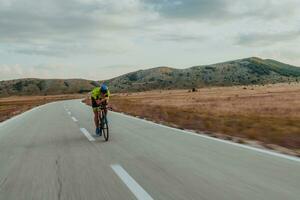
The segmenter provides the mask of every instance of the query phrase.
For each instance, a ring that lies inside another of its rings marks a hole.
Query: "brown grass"
[[[34,107],[47,103],[55,101],[70,99],[75,99],[82,98],[85,96],[83,95],[74,94],[70,95],[60,95],[40,96],[15,96],[4,98],[0,98],[0,122],[1,122],[13,116],[21,113]]]
[[[185,90],[161,91],[157,91],[127,94],[120,94],[116,95],[111,98],[111,104],[115,110],[124,112],[133,115],[172,125],[180,128],[197,130],[212,133],[219,133],[230,136],[260,141],[267,145],[274,144],[289,148],[298,151],[300,148],[300,84],[294,83],[290,84],[281,84],[261,86],[248,86],[220,87],[199,89],[198,92],[189,92]]]

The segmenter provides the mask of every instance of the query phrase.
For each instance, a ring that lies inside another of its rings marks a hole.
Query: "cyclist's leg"
[[[102,120],[102,116],[101,107],[99,109],[99,120],[101,121]]]
[[[107,100],[103,102],[103,108],[106,115],[107,115],[107,112],[108,100]]]
[[[93,98],[91,98],[93,112],[94,114],[94,119],[95,127],[98,128],[99,128],[99,119],[98,115],[99,117],[98,111],[99,113],[99,105],[97,105],[96,100]]]
[[[99,128],[99,136],[103,135],[102,134],[103,124],[102,118],[103,119],[102,111],[102,107],[100,105],[98,113],[100,114],[98,114],[99,120],[100,123],[98,124],[100,125]]]
[[[99,107],[93,107],[94,117],[94,121],[96,129],[97,128],[99,128],[99,119],[100,121],[99,116]]]

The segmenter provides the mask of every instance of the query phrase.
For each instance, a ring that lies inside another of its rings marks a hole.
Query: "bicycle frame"
[[[109,132],[107,118],[107,109],[102,107],[100,107],[100,110],[98,112],[99,124],[100,130],[103,134],[105,141],[107,141],[109,136]]]

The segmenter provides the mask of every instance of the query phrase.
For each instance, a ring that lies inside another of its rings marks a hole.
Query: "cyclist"
[[[95,87],[91,92],[91,101],[94,114],[94,122],[96,127],[95,134],[101,136],[101,131],[99,125],[99,120],[102,120],[100,119],[99,118],[99,113],[100,109],[105,109],[105,112],[107,112],[106,107],[109,100],[110,94],[110,92],[105,84],[102,84],[101,87]]]

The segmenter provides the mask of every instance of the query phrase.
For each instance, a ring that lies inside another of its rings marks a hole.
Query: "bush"
[[[138,76],[137,73],[133,73],[128,75],[128,79],[131,81],[137,81],[138,80]]]
[[[21,81],[17,82],[17,83],[13,85],[14,90],[21,91],[23,89],[23,85]]]

